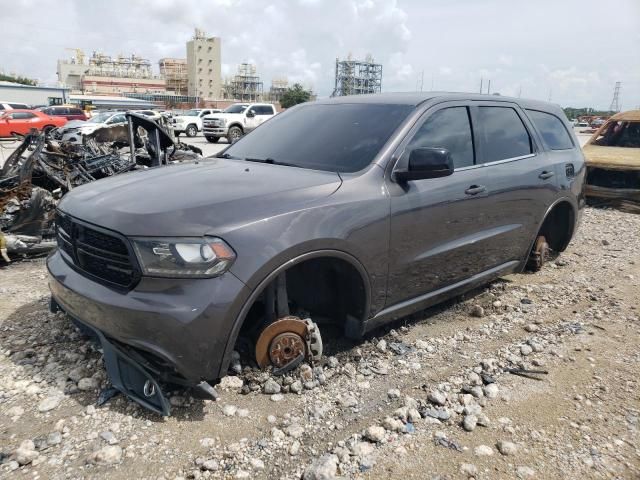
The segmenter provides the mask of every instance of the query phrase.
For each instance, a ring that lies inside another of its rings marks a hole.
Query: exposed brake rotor
[[[547,260],[549,255],[549,251],[550,249],[545,237],[546,236],[541,235],[537,237],[537,238],[532,251],[528,260],[528,266],[531,270],[535,271],[539,271]]]
[[[256,361],[261,368],[265,368],[271,365],[278,368],[282,368],[298,359],[302,355],[304,359],[311,362],[319,360],[322,354],[322,340],[317,325],[309,319],[303,320],[294,316],[287,316],[267,326],[261,333],[256,343]]]

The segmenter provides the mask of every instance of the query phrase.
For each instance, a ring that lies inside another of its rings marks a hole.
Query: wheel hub
[[[282,368],[296,359],[302,354],[307,361],[319,360],[322,353],[322,341],[316,324],[309,319],[305,320],[292,316],[288,316],[276,321],[265,328],[260,335],[256,343],[256,360],[261,369],[272,365],[277,368]]]
[[[528,264],[530,268],[536,271],[540,270],[544,264],[547,260],[549,255],[549,246],[546,240],[545,236],[541,235],[537,237],[537,238],[533,249],[530,256]]]

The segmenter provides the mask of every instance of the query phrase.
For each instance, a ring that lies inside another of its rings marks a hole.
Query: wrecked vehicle
[[[541,268],[551,251],[564,251],[575,232],[584,202],[582,189],[585,170],[583,155],[560,107],[546,103],[476,95],[415,93],[340,97],[298,105],[271,119],[208,161],[119,176],[77,188],[61,200],[56,215],[58,250],[47,259],[52,310],[61,309],[102,341],[107,369],[114,386],[144,406],[166,415],[170,412],[163,384],[198,386],[206,391],[226,374],[233,352],[247,346],[258,365],[284,370],[304,361],[315,362],[322,353],[321,330],[331,323],[355,340],[376,327],[510,273]]]
[[[201,159],[202,152],[198,148],[175,142],[166,129],[144,116],[126,113],[125,122],[96,129],[85,135],[69,132],[69,126],[44,132],[33,132],[26,135],[24,141],[8,158],[0,170],[0,231],[4,232],[8,254],[34,254],[45,253],[56,247],[53,223],[56,204],[65,193],[83,184],[129,171],[178,162]]]
[[[630,201],[640,204],[640,109],[617,114],[613,116],[590,138],[583,148],[587,164],[587,172],[585,192],[588,198],[598,201],[620,200],[625,201]]]

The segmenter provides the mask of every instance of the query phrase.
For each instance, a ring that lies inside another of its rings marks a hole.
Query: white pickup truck
[[[203,133],[205,137],[209,142],[216,143],[221,137],[226,137],[229,143],[233,143],[242,137],[243,135],[256,128],[267,120],[271,118],[277,113],[275,108],[272,104],[258,103],[238,103],[232,105],[220,113],[211,114],[204,117],[203,122]]]
[[[175,136],[178,137],[181,133],[185,133],[189,137],[195,137],[199,131],[202,131],[203,125],[202,123],[205,116],[214,113],[222,111],[218,109],[191,109],[181,114],[172,117],[172,124]]]

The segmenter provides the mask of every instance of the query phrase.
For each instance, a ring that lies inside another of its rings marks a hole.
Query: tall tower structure
[[[353,60],[349,54],[348,60],[340,61],[337,57],[336,62],[334,91],[332,96],[338,96],[373,93],[380,93],[382,81],[382,65],[374,63],[372,56],[368,54],[364,61],[358,60]]]
[[[619,112],[621,108],[619,94],[620,96],[621,82],[616,82],[615,84],[613,98],[610,107],[610,111]]]
[[[196,29],[193,39],[187,42],[187,60],[188,94],[191,96],[196,96],[201,98],[216,99],[221,98],[221,39],[218,37],[207,37],[205,33],[200,29]]]

